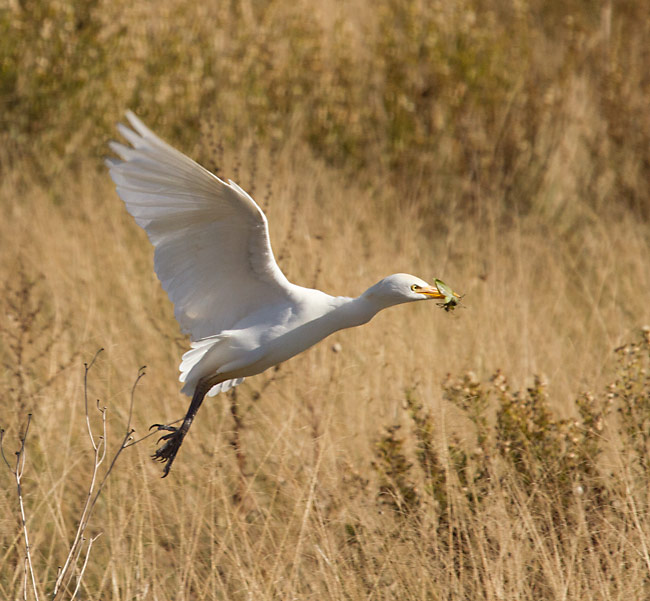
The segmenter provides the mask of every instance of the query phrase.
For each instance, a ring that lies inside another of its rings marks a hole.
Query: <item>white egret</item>
[[[270,242],[267,219],[255,201],[233,181],[225,182],[157,137],[131,112],[126,113],[132,129],[120,124],[118,129],[131,147],[113,141],[111,148],[121,159],[107,159],[110,174],[128,211],[146,232],[155,249],[154,262],[155,270],[174,307],[175,316],[184,332],[191,335],[191,349],[184,354],[180,365],[182,392],[193,398],[180,428],[158,425],[158,429],[171,431],[160,439],[165,441],[152,457],[166,464],[163,477],[167,475],[185,436],[205,396],[213,396],[241,383],[245,377],[255,375],[303,351],[338,330],[367,323],[379,310],[402,303],[432,299],[446,299],[448,294],[412,275],[396,274],[386,277],[356,298],[331,296],[318,290],[301,287],[288,281],[275,261]]]

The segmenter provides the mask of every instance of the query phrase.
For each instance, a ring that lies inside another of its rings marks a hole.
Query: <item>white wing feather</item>
[[[134,131],[124,126],[119,127],[121,133],[133,148],[113,142],[110,147],[122,160],[111,159],[107,160],[117,191],[138,224],[145,229],[155,249],[155,270],[175,309],[175,316],[182,328],[195,341],[233,327],[238,321],[264,307],[288,299],[291,285],[276,264],[271,247],[266,217],[254,200],[232,181],[224,182],[197,163],[159,139],[132,113],[126,115]]]

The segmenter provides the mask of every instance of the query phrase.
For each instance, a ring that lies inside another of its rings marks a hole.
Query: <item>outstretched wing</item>
[[[131,112],[126,113],[132,129],[119,124],[118,129],[132,147],[113,142],[110,148],[123,160],[107,159],[110,174],[127,209],[147,234],[155,249],[155,271],[174,305],[175,315],[183,330],[196,340],[217,334],[223,330],[231,328],[244,317],[264,307],[288,299],[291,285],[276,264],[270,244],[267,220],[261,209],[249,195],[232,181],[224,182],[194,161],[161,140]]]

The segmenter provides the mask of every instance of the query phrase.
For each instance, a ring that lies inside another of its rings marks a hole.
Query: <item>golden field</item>
[[[321,599],[643,599],[650,596],[650,331],[650,133],[649,4],[637,3],[459,2],[248,2],[221,4],[36,0],[0,4],[0,211],[1,269],[0,416],[6,465],[0,464],[0,598],[73,598],[106,600]],[[168,141],[250,192],[268,214],[276,258],[290,280],[334,294],[355,295],[393,271],[443,279],[462,294],[464,307],[447,314],[432,303],[405,305],[383,312],[365,327],[339,332],[305,353],[205,403],[167,479],[151,458],[155,435],[123,450],[100,490],[66,585],[54,590],[88,494],[94,463],[83,404],[86,391],[96,445],[105,406],[108,454],[99,469],[95,493],[123,439],[129,420],[131,391],[141,365],[147,373],[136,385],[131,423],[135,439],[146,436],[149,424],[181,418],[188,405],[177,380],[179,357],[187,346],[153,270],[152,249],[119,200],[102,160],[127,107]],[[29,413],[20,496],[12,472]],[[25,529],[29,535],[31,570],[26,562]],[[100,352],[84,381],[84,367]]]

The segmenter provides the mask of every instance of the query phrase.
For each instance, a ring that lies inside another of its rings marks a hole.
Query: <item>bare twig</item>
[[[128,448],[137,444],[147,439],[148,438],[159,434],[160,430],[158,428],[141,437],[135,440],[130,440],[125,444],[125,448]],[[165,425],[170,426],[178,423],[183,421],[183,417],[176,420]]]
[[[71,601],[75,598],[80,588],[81,584],[88,562],[92,546],[95,540],[101,536],[101,533],[89,539],[87,550],[83,565],[78,576],[76,586],[71,597]]]
[[[5,431],[4,429],[0,429],[0,454],[3,460],[7,467],[10,471],[13,471],[9,462],[6,457],[4,453],[4,437]]]
[[[27,557],[25,557],[24,562],[24,568],[23,575],[24,573],[23,584],[23,597],[24,601],[27,601],[27,592],[28,570],[28,564]]]
[[[25,572],[23,590],[24,599],[27,599],[27,587],[28,575],[31,580],[35,601],[39,600],[32,560],[22,489],[22,480],[26,458],[26,441],[32,416],[32,413],[28,414],[27,423],[23,434],[20,439],[20,449],[15,452],[16,458],[15,467],[12,468],[4,452],[4,430],[0,430],[0,452],[5,463],[12,473],[16,483],[22,532],[25,545]]]
[[[87,379],[88,373],[102,348],[95,355],[91,363],[85,365],[84,384],[84,394],[86,414],[86,420],[89,437],[94,450],[94,464],[91,478],[85,502],[74,539],[63,567],[58,574],[52,597],[53,601],[64,591],[68,589],[73,576],[73,567],[77,565],[85,539],[84,534],[87,528],[94,507],[122,451],[128,446],[134,431],[131,427],[136,386],[145,374],[144,367],[140,368],[132,388],[126,432],[103,477],[95,489],[98,477],[99,468],[106,457],[106,407],[100,407],[97,400],[97,408],[101,415],[102,425],[102,435],[96,439],[92,431],[88,409],[87,394]],[[81,573],[78,577],[76,586],[72,598],[76,595],[80,585],[82,574],[86,567],[92,544],[97,536],[90,539]]]
[[[146,370],[146,365],[139,368],[138,373],[131,390],[130,399],[129,412],[126,430],[128,431],[131,430],[135,393],[136,388],[141,379],[146,375],[145,368]]]
[[[88,399],[88,375],[102,349],[98,349],[90,363],[84,365],[84,405],[87,431],[94,453],[92,473],[87,493],[73,541],[70,547],[63,566],[58,569],[54,587],[51,597],[52,601],[60,600],[64,594],[69,593],[74,576],[77,572],[75,586],[69,599],[74,599],[78,593],[88,563],[92,545],[99,535],[93,536],[88,540],[85,535],[93,510],[120,455],[127,446],[132,446],[132,435],[134,431],[131,427],[136,386],[145,374],[144,367],[140,368],[132,388],[125,434],[106,471],[100,479],[99,469],[107,455],[107,434],[106,407],[101,407],[98,399],[96,405],[101,421],[101,434],[94,433],[91,423]],[[23,599],[27,600],[30,579],[34,600],[39,601],[37,581],[33,566],[22,486],[22,479],[26,462],[26,443],[32,416],[30,412],[24,432],[20,438],[20,447],[16,454],[15,465],[9,461],[4,448],[5,429],[0,429],[0,455],[6,466],[12,473],[16,482],[22,531],[25,544],[25,570],[23,586]],[[76,569],[83,554],[84,558],[80,571]]]
[[[87,387],[88,374],[90,370],[94,364],[98,356],[105,349],[101,348],[95,353],[90,364],[84,362],[84,398],[85,408],[86,422],[89,436],[92,445],[96,452],[97,448],[95,443],[90,424],[88,406],[88,385]]]

